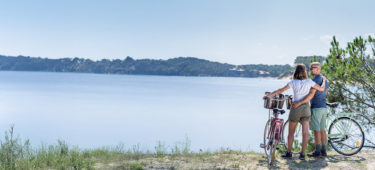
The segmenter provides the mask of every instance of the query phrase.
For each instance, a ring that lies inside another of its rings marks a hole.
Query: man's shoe
[[[321,153],[322,156],[327,156],[327,152],[322,150]]]
[[[315,150],[312,154],[308,154],[309,157],[319,158],[323,156],[322,155],[321,152],[317,152]]]
[[[290,152],[286,152],[282,155],[280,156],[283,158],[292,158],[292,153]]]
[[[305,154],[301,153],[300,154],[299,159],[301,160],[305,160]]]

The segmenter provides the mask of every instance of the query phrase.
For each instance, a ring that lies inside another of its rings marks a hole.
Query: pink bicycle
[[[264,132],[264,140],[262,145],[261,143],[261,147],[264,148],[266,154],[268,159],[268,163],[271,165],[273,162],[275,158],[275,153],[278,145],[283,143],[279,143],[282,135],[284,120],[278,117],[278,115],[281,115],[285,113],[285,110],[281,109],[274,109],[271,111],[274,113],[270,117],[266,124]]]
[[[268,162],[270,166],[273,162],[275,158],[275,153],[278,145],[284,145],[284,141],[282,140],[282,136],[284,124],[284,119],[278,117],[286,112],[282,109],[285,101],[287,101],[287,108],[290,109],[291,105],[291,96],[279,94],[280,95],[276,95],[271,98],[266,98],[264,107],[268,109],[269,109],[269,113],[268,120],[265,127],[264,131],[264,135],[263,142],[259,147],[264,148],[268,161]]]

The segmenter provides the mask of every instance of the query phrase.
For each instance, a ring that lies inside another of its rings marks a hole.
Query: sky
[[[127,56],[137,59],[147,58],[154,59],[166,59],[178,57],[194,57],[231,64],[292,64],[296,56],[328,55],[332,36],[336,36],[342,46],[357,36],[375,35],[375,12],[373,12],[375,1],[316,0],[312,1],[295,0],[291,1],[283,0],[254,1],[248,0],[107,0],[63,0],[59,1],[43,0],[0,0],[0,54],[14,56],[20,55],[47,58],[61,58],[70,57],[89,58],[93,60],[108,59],[123,59]]]

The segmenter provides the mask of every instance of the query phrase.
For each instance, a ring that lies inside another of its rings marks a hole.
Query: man
[[[314,131],[315,146],[315,150],[312,154],[308,154],[309,157],[312,157],[319,158],[323,156],[327,156],[326,147],[326,140],[327,136],[326,131],[326,119],[327,115],[326,102],[327,90],[329,86],[327,81],[324,83],[326,84],[325,89],[323,92],[315,90],[316,89],[311,89],[311,91],[314,95],[314,96],[310,102],[311,104],[311,114],[310,129]],[[314,76],[313,81],[320,85],[323,83],[323,79],[321,75],[320,76],[321,68],[321,64],[318,62],[313,62],[310,66],[310,73]]]

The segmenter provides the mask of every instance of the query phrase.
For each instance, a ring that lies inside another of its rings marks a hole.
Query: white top
[[[308,95],[310,90],[316,83],[310,79],[305,79],[303,80],[293,80],[288,83],[289,87],[291,87],[293,89],[294,95],[294,101],[297,102],[301,101],[302,100]]]

